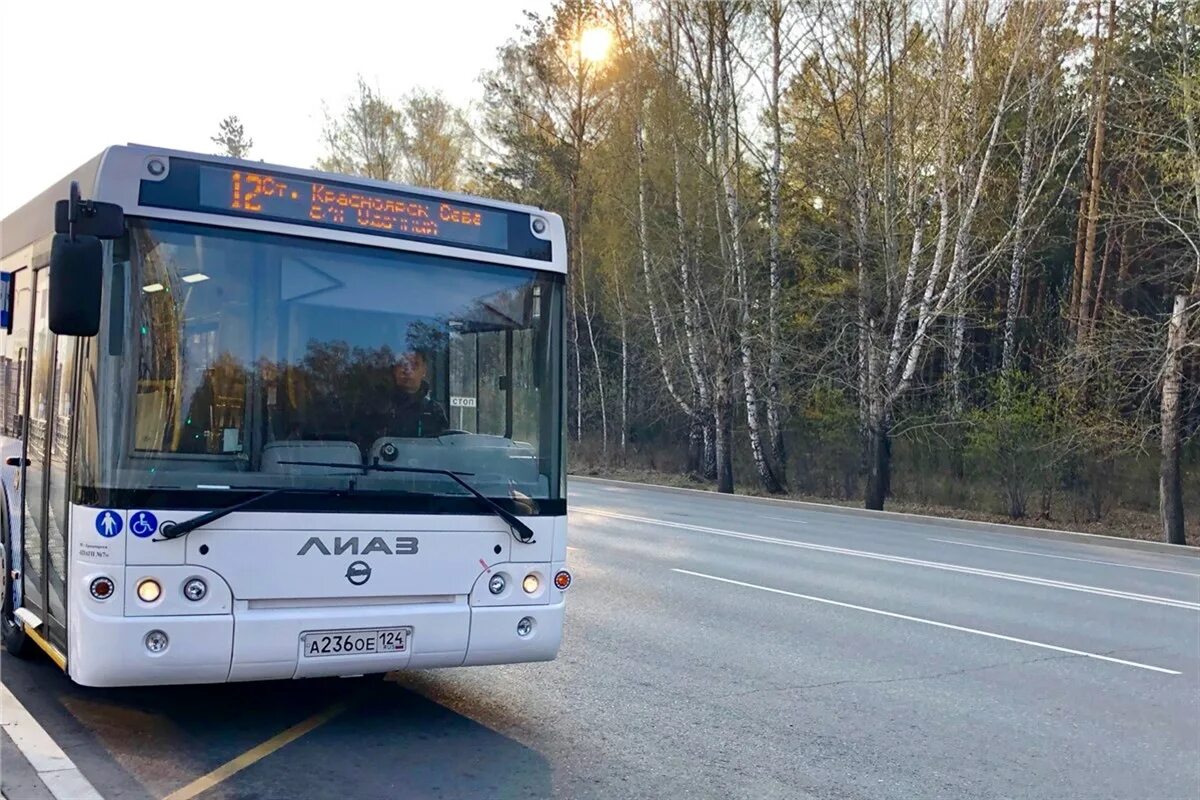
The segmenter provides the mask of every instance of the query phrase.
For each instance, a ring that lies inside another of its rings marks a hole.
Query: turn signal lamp
[[[93,597],[99,600],[106,600],[113,594],[114,588],[113,581],[107,577],[97,577],[90,583],[90,591]]]
[[[554,585],[560,590],[566,590],[571,585],[572,577],[568,571],[563,570],[558,572],[557,572],[554,578]]]

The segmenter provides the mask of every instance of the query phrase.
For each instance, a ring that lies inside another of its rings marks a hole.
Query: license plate
[[[309,632],[302,635],[302,652],[304,657],[311,657],[405,653],[408,647],[408,638],[411,634],[411,628],[377,629]]]

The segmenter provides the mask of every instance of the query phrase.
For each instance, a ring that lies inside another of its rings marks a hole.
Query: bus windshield
[[[117,354],[119,396],[106,411],[102,395],[99,427],[115,454],[101,470],[99,484],[113,488],[292,488],[341,490],[352,477],[354,488],[459,495],[465,490],[444,476],[346,470],[346,464],[407,466],[459,471],[487,496],[557,499],[561,491],[562,447],[561,373],[562,275],[381,248],[187,224],[130,220],[128,237],[114,248],[114,274],[126,273],[127,297],[109,335],[107,354]]]

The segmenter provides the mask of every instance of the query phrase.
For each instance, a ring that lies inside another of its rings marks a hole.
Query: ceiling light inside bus
[[[154,293],[162,291],[166,288],[162,283],[153,283],[143,286],[143,291],[147,293]]]
[[[137,586],[137,594],[140,600],[146,603],[152,603],[158,600],[161,596],[161,585],[154,578],[146,578],[139,582]]]
[[[181,280],[186,283],[192,284],[208,280],[210,278],[206,274],[200,273],[193,273],[193,274],[182,276]]]

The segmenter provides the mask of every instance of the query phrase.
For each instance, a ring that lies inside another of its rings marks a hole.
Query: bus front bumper
[[[99,616],[83,610],[80,624],[72,625],[67,668],[72,680],[88,687],[211,683],[384,673],[395,670],[543,661],[555,659],[561,642],[565,604],[471,607],[461,595],[452,602],[348,607],[236,608],[232,614],[181,616]],[[312,657],[303,655],[301,643],[305,632],[411,628],[406,652]],[[147,641],[162,642],[155,632],[165,634],[168,644],[159,652],[152,652]],[[532,619],[531,629],[523,636],[517,626],[525,616]]]

